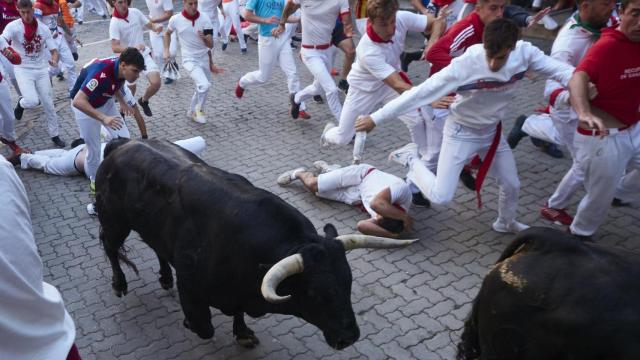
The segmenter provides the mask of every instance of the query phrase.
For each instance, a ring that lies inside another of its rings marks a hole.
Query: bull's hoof
[[[161,277],[160,277],[159,281],[162,288],[166,290],[173,288],[174,284],[173,278],[165,279]]]
[[[239,345],[246,348],[253,348],[259,344],[260,342],[258,338],[255,335],[251,334],[250,335],[236,336],[236,340]]]
[[[126,283],[124,286],[119,286],[114,283],[113,282],[112,286],[114,293],[117,297],[122,297],[123,295],[127,295],[128,291]]]

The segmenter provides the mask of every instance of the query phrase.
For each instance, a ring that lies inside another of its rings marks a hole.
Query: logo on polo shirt
[[[98,80],[96,79],[92,79],[87,83],[86,87],[91,91],[94,91],[98,85]]]

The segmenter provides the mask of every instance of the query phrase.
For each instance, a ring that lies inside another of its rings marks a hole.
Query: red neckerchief
[[[34,17],[33,20],[31,24],[26,23],[24,20],[21,20],[24,26],[25,31],[24,36],[25,39],[27,43],[29,43],[33,41],[37,33],[38,26],[38,22]]]
[[[367,18],[366,32],[369,37],[373,42],[380,43],[393,43],[393,41],[391,40],[386,40],[388,41],[383,40],[378,34],[377,35],[373,29],[371,22]]]
[[[113,14],[112,13],[113,17],[115,17],[121,19],[127,22],[129,22],[127,18],[128,16],[128,9],[127,12],[124,14],[120,14],[117,9],[117,8],[114,7]]]
[[[195,15],[191,16],[184,10],[182,10],[181,14],[187,19],[191,21],[192,22],[192,26],[195,26],[195,21],[199,18],[200,14],[199,11],[196,11]]]

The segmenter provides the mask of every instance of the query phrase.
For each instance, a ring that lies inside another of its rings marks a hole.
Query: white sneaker
[[[295,169],[287,171],[282,174],[277,178],[277,182],[280,186],[284,186],[289,184],[295,180],[296,180],[296,176],[295,175],[299,172],[307,170],[303,167],[300,167]]]
[[[388,160],[393,161],[405,167],[407,167],[411,158],[419,156],[418,155],[417,145],[414,143],[410,143],[396,150],[392,151],[389,155]]]
[[[335,123],[330,121],[330,122],[327,123],[324,128],[321,137],[321,143],[323,147],[327,147],[331,144],[327,142],[325,138],[327,132],[332,128],[336,127],[336,125]]]
[[[341,167],[339,164],[335,164],[329,165],[326,161],[320,160],[319,161],[315,161],[313,164],[314,169],[321,174],[323,174],[340,168]]]
[[[545,15],[539,22],[538,20],[538,24],[542,25],[548,30],[552,31],[558,28],[558,23],[552,18],[548,15]]]
[[[87,208],[87,213],[91,216],[97,216],[98,214],[95,208],[95,207],[94,203],[91,203],[87,205],[86,210]]]
[[[198,123],[202,124],[206,124],[207,121],[205,115],[203,111],[196,109],[193,118],[193,120]]]
[[[493,230],[497,232],[504,233],[514,233],[514,234],[529,228],[529,226],[514,220],[508,224],[504,224],[499,218],[492,225]]]

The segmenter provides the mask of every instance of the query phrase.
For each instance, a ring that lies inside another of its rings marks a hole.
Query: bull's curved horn
[[[277,295],[276,290],[280,282],[292,275],[303,272],[304,268],[302,255],[298,254],[293,254],[281,260],[272,266],[266,274],[263,279],[261,287],[261,292],[266,301],[273,303],[280,303],[286,301],[290,298],[290,295],[282,296]]]
[[[380,249],[404,247],[409,245],[419,240],[420,239],[399,240],[388,238],[357,234],[351,234],[347,235],[342,235],[335,238],[342,242],[346,252],[347,251],[362,248],[376,248]]]

